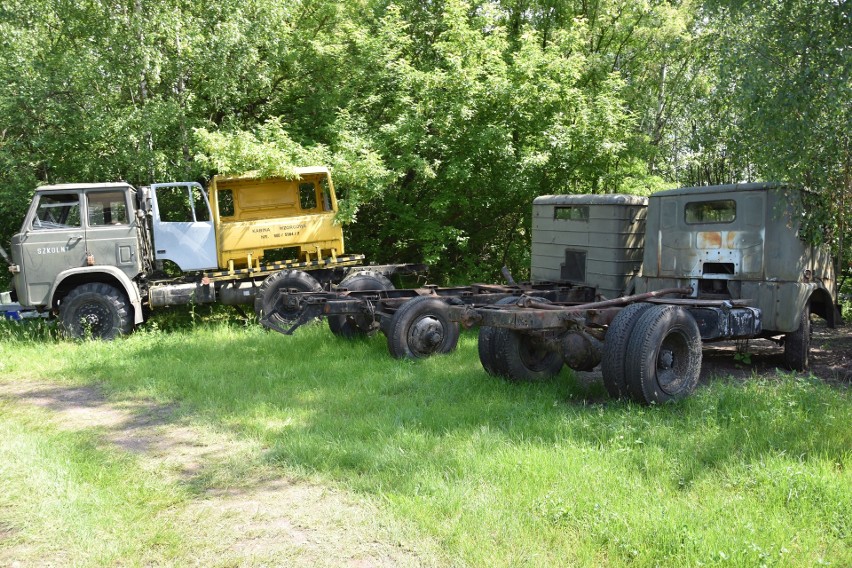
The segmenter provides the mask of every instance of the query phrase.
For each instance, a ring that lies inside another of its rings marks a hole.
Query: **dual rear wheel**
[[[608,392],[615,398],[628,397],[641,404],[658,404],[682,399],[693,392],[698,382],[702,355],[700,334],[697,323],[687,310],[677,306],[641,303],[629,306],[620,312],[610,326],[605,340],[602,367],[604,382]],[[546,348],[546,336],[504,328],[482,326],[479,333],[479,356],[484,369],[490,374],[504,377],[516,382],[533,382],[545,380],[558,374],[564,364],[561,355],[554,350]],[[511,304],[518,298],[507,298],[497,304]]]
[[[506,328],[483,326],[479,329],[478,346],[480,362],[488,374],[502,377],[514,382],[540,382],[557,376],[564,365],[560,353],[546,349],[544,335],[533,335]],[[517,302],[518,297],[508,297],[498,301],[495,305],[509,305]],[[534,297],[535,301],[544,303],[548,300]]]
[[[642,303],[625,307],[614,319],[607,332],[602,363],[602,371],[605,387],[613,398],[628,397],[641,404],[658,404],[683,399],[694,391],[699,379],[702,356],[702,342],[697,323],[687,310],[679,306],[646,304]]]
[[[374,334],[379,328],[379,322],[373,315],[368,314],[344,315],[327,316],[329,328],[334,335],[350,339]],[[375,271],[367,270],[359,270],[349,275],[340,282],[339,287],[351,291],[373,291],[380,292],[394,289],[392,282],[384,275]]]

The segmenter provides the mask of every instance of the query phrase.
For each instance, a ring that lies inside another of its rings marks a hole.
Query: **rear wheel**
[[[627,346],[625,363],[626,385],[633,400],[645,404],[663,403],[682,399],[693,392],[698,383],[702,357],[700,333],[696,322],[689,312],[681,307],[668,305],[656,305],[646,311],[635,324]]]
[[[86,338],[108,340],[130,333],[133,328],[129,302],[123,293],[113,286],[105,283],[88,283],[75,288],[64,297],[60,305],[60,322],[66,336],[73,338]]]
[[[328,324],[331,331],[334,335],[347,338],[353,338],[372,334],[379,329],[379,324],[373,316],[366,315],[345,315],[327,316]],[[362,270],[349,275],[340,282],[339,287],[352,291],[382,291],[395,289],[392,282],[381,273],[368,270]]]
[[[482,366],[489,374],[503,377],[509,380],[519,382],[540,382],[556,376],[561,370],[564,364],[560,353],[545,349],[541,337],[506,328],[481,326],[479,337],[479,355]],[[518,302],[518,297],[506,297],[493,305],[510,305]],[[529,298],[536,302],[549,303],[548,299],[537,297]]]
[[[322,288],[318,281],[305,272],[298,270],[284,270],[270,275],[263,282],[259,288],[255,298],[254,309],[259,320],[269,314],[279,323],[284,324],[293,322],[297,319],[300,312],[298,306],[285,304],[281,296],[281,290],[291,290],[297,292],[321,292]]]
[[[809,367],[809,358],[811,334],[810,309],[807,304],[802,311],[800,323],[799,327],[794,331],[789,333],[784,336],[784,358],[785,364],[789,369],[797,371],[806,371]]]
[[[389,352],[396,358],[422,358],[437,354],[449,353],[456,348],[460,334],[459,323],[450,321],[448,305],[444,300],[433,296],[419,296],[404,303],[394,314],[388,326],[387,340]]]
[[[491,358],[490,365],[496,374],[516,382],[540,382],[558,375],[563,366],[563,361],[560,354],[546,349],[540,338],[530,334],[507,328],[496,328],[490,339],[490,350]]]
[[[604,385],[610,396],[617,399],[628,395],[625,373],[625,362],[627,346],[633,329],[640,318],[653,305],[648,303],[636,303],[626,307],[619,312],[608,327],[604,342],[603,356],[601,362],[601,369]]]
[[[494,337],[499,328],[488,326],[481,326],[479,330],[478,339],[478,351],[480,362],[487,373],[491,375],[506,376],[506,371],[498,368],[499,362],[495,360],[493,349]],[[502,298],[493,305],[507,305],[516,303],[519,300],[517,296]]]

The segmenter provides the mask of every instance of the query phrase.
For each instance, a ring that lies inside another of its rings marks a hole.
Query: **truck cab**
[[[555,375],[564,365],[585,372],[600,364],[604,387],[613,398],[627,397],[642,404],[657,404],[681,399],[695,390],[700,374],[703,343],[766,338],[782,344],[784,365],[799,372],[809,367],[812,313],[825,319],[830,328],[841,321],[837,306],[835,277],[828,247],[810,244],[800,237],[804,195],[801,189],[782,184],[763,183],[684,188],[655,193],[646,200],[625,196],[545,196],[534,201],[532,267],[533,278],[560,279],[594,288],[595,302],[554,305],[531,296],[492,306],[450,308],[450,319],[468,325],[479,324],[479,356],[485,372],[518,381],[538,381]]]
[[[189,182],[154,184],[145,190],[151,215],[156,260],[174,262],[183,272],[246,269],[259,269],[264,257],[275,251],[289,249],[289,257],[304,261],[334,258],[344,254],[342,227],[334,221],[338,206],[329,170],[324,167],[295,168],[297,176],[294,180],[279,177],[263,178],[252,176],[215,176],[208,186],[209,195],[199,183]]]
[[[14,285],[20,304],[40,308],[51,307],[55,297],[82,280],[89,280],[93,272],[102,275],[95,278],[130,281],[142,271],[142,228],[145,222],[137,216],[137,190],[127,183],[99,183],[95,184],[70,184],[42,186],[37,189],[20,231],[12,239],[12,253]]]
[[[823,317],[832,328],[839,318],[834,302],[836,281],[828,248],[807,243],[800,238],[798,231],[801,219],[801,190],[778,183],[754,183],[679,189],[655,193],[649,199],[642,273],[635,286],[639,293],[667,287],[693,287],[693,298],[712,300],[741,300],[761,310],[764,335],[771,336],[793,332],[801,326],[803,310]]]

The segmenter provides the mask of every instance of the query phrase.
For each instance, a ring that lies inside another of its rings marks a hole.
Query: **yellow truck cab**
[[[150,189],[151,206],[157,260],[171,260],[183,271],[212,270],[258,269],[268,252],[291,248],[290,259],[305,262],[329,258],[334,262],[344,251],[342,227],[334,220],[338,207],[330,174],[326,167],[297,168],[296,179],[216,176],[210,183],[208,195],[198,183],[153,184]]]

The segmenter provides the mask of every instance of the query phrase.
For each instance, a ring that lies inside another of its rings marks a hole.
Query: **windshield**
[[[81,227],[79,196],[77,193],[57,193],[55,194],[44,194],[40,196],[32,227],[33,230],[45,230]]]

